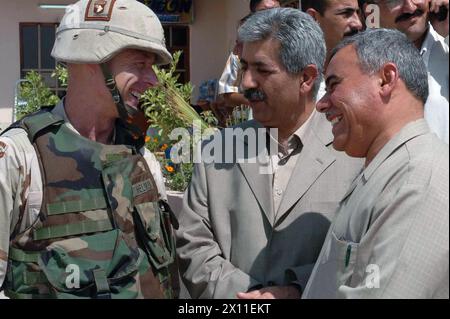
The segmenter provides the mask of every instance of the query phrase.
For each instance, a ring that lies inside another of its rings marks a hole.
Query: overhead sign
[[[137,0],[142,3],[143,3],[153,10],[158,17],[162,23],[189,24],[193,23],[194,19],[193,11],[193,4],[194,0]]]

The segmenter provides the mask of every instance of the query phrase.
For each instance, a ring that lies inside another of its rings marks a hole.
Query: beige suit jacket
[[[191,184],[185,194],[182,212],[178,216],[180,227],[176,232],[177,240],[177,252],[182,279],[192,298],[235,298],[237,292],[245,292],[258,286],[284,285],[293,282],[305,286],[321,248],[335,210],[351,183],[362,167],[362,161],[348,158],[345,154],[336,152],[332,147],[331,125],[321,113],[313,113],[311,126],[305,136],[302,149],[283,198],[276,219],[273,207],[272,174],[261,174],[261,165],[257,163],[207,164],[196,164]],[[256,122],[250,121],[236,128],[255,130],[262,127]]]

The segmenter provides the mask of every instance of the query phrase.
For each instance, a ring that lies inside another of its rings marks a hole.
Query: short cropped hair
[[[428,75],[427,69],[423,60],[418,50],[408,38],[405,34],[397,30],[385,29],[369,29],[365,31],[344,39],[332,50],[330,59],[345,47],[351,45],[355,48],[362,71],[372,75],[377,72],[387,63],[394,63],[397,67],[399,71],[399,77],[404,81],[406,86],[411,93],[425,103],[429,96]]]
[[[302,0],[301,3],[301,7],[302,11],[306,12],[307,10],[311,8],[314,9],[318,12],[323,16],[328,4],[327,0]]]

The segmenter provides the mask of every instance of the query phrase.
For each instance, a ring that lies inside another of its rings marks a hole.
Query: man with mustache
[[[236,41],[233,51],[229,56],[223,72],[220,78],[219,83],[218,94],[223,96],[226,107],[231,108],[241,105],[249,105],[248,101],[240,90],[240,64],[239,60],[241,45]],[[263,10],[280,7],[279,1],[275,0],[251,0],[249,6],[250,10],[250,14]],[[248,16],[247,16],[240,20],[239,26],[243,23]]]
[[[303,296],[305,298],[372,298],[399,299],[449,298],[449,147],[432,133],[424,118],[424,104],[428,96],[427,70],[417,50],[404,34],[396,30],[372,29],[345,40],[334,49],[326,73],[327,94],[317,103],[317,110],[326,115],[328,120],[333,124],[334,148],[353,157],[366,159],[363,172],[355,179],[340,205]]]
[[[330,51],[345,37],[355,34],[363,29],[363,24],[361,20],[361,14],[358,2],[357,0],[302,0],[301,3],[302,10],[314,18],[314,19],[320,26],[324,34],[327,51],[327,62]],[[320,99],[325,93],[325,83],[322,82],[319,90],[318,99]]]
[[[364,9],[365,13],[368,4],[374,4],[378,6],[380,11],[380,27],[392,29],[396,29],[404,33],[419,51],[424,61],[428,71],[429,86],[430,92],[429,97],[425,105],[425,117],[432,131],[448,144],[449,138],[449,48],[444,38],[437,33],[429,22],[430,10],[430,3],[437,2],[434,0],[365,0]],[[437,6],[432,5],[433,10],[437,11]]]
[[[255,120],[219,132],[203,145],[203,154],[215,144],[214,152],[219,153],[224,148],[223,156],[233,155],[234,159],[227,161],[214,160],[196,164],[191,183],[184,196],[183,210],[178,217],[180,226],[177,232],[177,253],[183,281],[193,298],[298,298],[307,281],[338,203],[363,163],[331,149],[331,127],[324,116],[314,111],[315,101],[326,55],[323,33],[311,17],[297,9],[287,8],[276,8],[255,13],[240,27],[238,40],[243,43],[241,62],[243,74],[242,84],[253,111]],[[235,138],[227,138],[232,132]]]
[[[156,15],[145,4],[132,0],[109,0],[95,1],[81,0],[68,7],[57,30],[52,55],[56,60],[67,63],[68,77],[67,95],[57,105],[27,116],[10,126],[0,137],[0,292],[11,298],[27,299],[58,298],[126,299],[143,298],[172,298],[176,296],[174,246],[170,214],[159,164],[151,153],[143,147],[148,126],[141,105],[140,97],[146,90],[158,85],[158,80],[152,68],[156,64],[168,64],[172,58],[165,45],[163,28]]]

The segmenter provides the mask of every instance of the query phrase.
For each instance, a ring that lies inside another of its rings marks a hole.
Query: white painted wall
[[[59,4],[67,4],[75,2],[71,0],[47,0],[43,1],[39,0],[0,0],[0,97],[0,125],[11,122],[12,118],[12,108],[14,101],[14,90],[15,82],[20,78],[20,45],[19,22],[59,22],[65,10],[45,10],[38,7],[38,3]]]
[[[191,81],[196,88],[193,95],[193,103],[198,95],[198,85],[205,80],[220,77],[228,55],[234,44],[238,20],[248,13],[248,0],[194,0],[195,5],[194,10],[195,18],[194,22],[190,27],[190,53]],[[20,45],[19,22],[59,22],[65,10],[45,10],[38,7],[38,3],[59,4],[68,4],[76,2],[75,0],[0,0],[0,128],[10,123],[12,119],[12,108],[14,101],[14,86],[20,75]]]
[[[234,45],[237,23],[243,17],[249,12],[248,5],[248,0],[195,0],[195,22],[191,27],[190,31],[191,37],[190,49],[191,55],[191,82],[196,86],[193,97],[193,102],[196,101],[198,94],[198,86],[202,81],[215,78],[219,78],[222,73],[224,67],[228,56]]]

